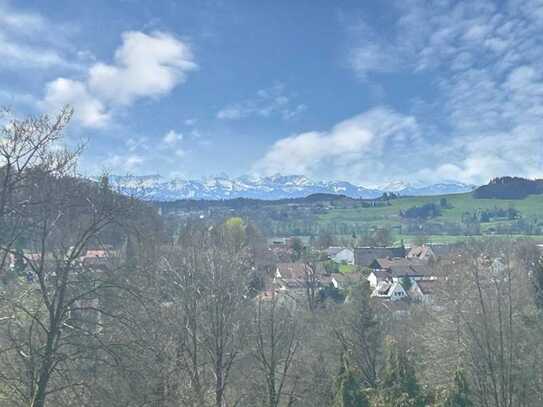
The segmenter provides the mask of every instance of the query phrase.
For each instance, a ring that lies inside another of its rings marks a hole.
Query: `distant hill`
[[[534,195],[543,194],[543,179],[532,180],[518,177],[506,177],[493,178],[487,185],[481,186],[474,190],[473,196],[478,199],[523,199],[530,195]]]
[[[231,178],[225,176],[209,178],[202,180],[166,179],[158,175],[140,176],[110,176],[110,183],[122,193],[151,201],[173,201],[185,199],[206,200],[220,200],[240,198],[267,200],[273,200],[306,197],[313,194],[328,194],[343,195],[351,198],[374,199],[382,196],[384,192],[391,192],[403,196],[438,195],[471,192],[474,186],[456,182],[450,182],[428,185],[393,182],[378,188],[368,188],[343,181],[318,181],[312,180],[302,175],[277,175],[266,177],[246,176]]]
[[[158,207],[167,212],[174,210],[184,210],[188,211],[195,210],[204,210],[214,208],[226,208],[234,210],[265,207],[271,205],[279,206],[300,205],[331,204],[335,202],[342,202],[346,204],[357,202],[361,203],[365,201],[341,195],[324,193],[315,193],[305,197],[295,198],[288,198],[272,200],[245,198],[221,199],[222,200],[210,199],[183,199],[172,201],[158,201],[154,203]],[[381,199],[377,197],[374,201],[378,201]]]

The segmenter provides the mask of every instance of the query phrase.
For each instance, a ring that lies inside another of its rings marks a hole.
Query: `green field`
[[[388,227],[393,229],[395,239],[402,239],[406,241],[414,240],[415,236],[410,235],[405,232],[399,232],[400,228],[405,229],[406,221],[400,217],[400,211],[416,206],[421,206],[428,203],[440,203],[441,198],[446,198],[451,208],[442,208],[440,216],[430,219],[429,222],[444,224],[461,224],[462,216],[467,212],[473,213],[479,210],[498,208],[513,208],[519,211],[523,219],[538,223],[543,223],[543,195],[534,195],[522,200],[476,199],[469,193],[467,194],[459,194],[425,197],[407,197],[389,201],[392,205],[381,207],[333,208],[328,213],[320,215],[317,220],[320,226],[325,228],[331,225],[345,225],[358,229],[371,230],[375,228]],[[497,227],[510,225],[513,221],[506,219],[497,219],[490,222],[480,224],[481,235],[490,235]],[[467,237],[460,235],[428,235],[429,241],[437,243],[449,243],[465,239]],[[543,241],[543,236],[531,236],[531,238]],[[510,235],[505,235],[504,238],[510,238]]]

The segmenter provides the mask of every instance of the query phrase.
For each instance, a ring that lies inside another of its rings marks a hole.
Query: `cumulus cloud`
[[[189,45],[167,33],[157,32],[149,34],[131,31],[122,34],[122,45],[116,50],[113,64],[97,63],[91,66],[84,81],[59,78],[47,84],[42,105],[46,110],[55,110],[65,104],[71,104],[75,110],[76,119],[83,125],[89,127],[103,127],[112,116],[112,111],[116,108],[129,106],[139,99],[148,97],[155,98],[170,92],[177,86],[185,81],[187,73],[197,69]]]
[[[332,177],[345,178],[353,180],[371,179],[377,168],[393,154],[414,144],[421,142],[419,130],[416,120],[410,116],[405,116],[385,107],[378,107],[338,123],[328,131],[314,131],[297,134],[278,140],[269,150],[262,159],[257,162],[254,167],[254,171],[268,175],[280,172],[285,173],[300,173],[328,178]]]
[[[255,96],[226,106],[217,112],[217,118],[224,120],[239,120],[250,116],[269,117],[276,114],[286,120],[291,119],[300,114],[308,108],[305,104],[297,104],[292,102],[293,96],[285,94],[285,86],[281,83],[275,83],[272,87],[258,90]]]
[[[46,96],[42,102],[42,106],[47,110],[53,111],[64,105],[69,105],[73,107],[78,119],[83,126],[94,127],[102,127],[106,125],[110,119],[110,115],[105,106],[99,99],[91,95],[84,83],[64,78],[59,78],[47,84],[45,92]]]
[[[159,96],[168,93],[179,84],[185,81],[187,73],[197,68],[190,47],[180,40],[166,33],[156,32],[150,35],[140,32],[129,31],[122,34],[122,46],[116,50],[114,59],[115,63],[111,65],[102,63],[98,63],[90,68],[88,80],[88,85],[92,92],[98,95],[105,100],[125,105],[130,104],[139,98]]]

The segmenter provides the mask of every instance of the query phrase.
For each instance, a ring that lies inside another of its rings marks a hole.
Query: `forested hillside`
[[[543,194],[543,180],[533,180],[516,177],[499,177],[491,180],[489,183],[478,188],[473,192],[474,198],[485,199],[523,199],[530,195],[534,195]]]

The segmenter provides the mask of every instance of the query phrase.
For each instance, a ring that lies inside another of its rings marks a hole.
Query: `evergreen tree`
[[[398,345],[395,340],[387,337],[385,345],[385,354],[386,354],[382,385],[382,398],[386,407],[401,407],[408,406],[416,407],[424,405],[420,387],[417,381],[414,367],[404,351],[400,350]]]
[[[336,393],[333,407],[369,407],[369,403],[365,395],[361,390],[359,377],[355,369],[351,368],[349,365],[348,358],[344,355],[342,355],[342,362],[336,385]]]
[[[13,270],[16,274],[20,274],[19,275],[23,273],[26,267],[26,263],[24,259],[24,255],[22,250],[21,249],[17,249],[15,253],[14,264]]]
[[[134,238],[129,234],[128,234],[125,241],[124,250],[125,265],[127,270],[132,271],[136,269],[138,265],[138,254],[137,245],[135,241],[134,243]]]

